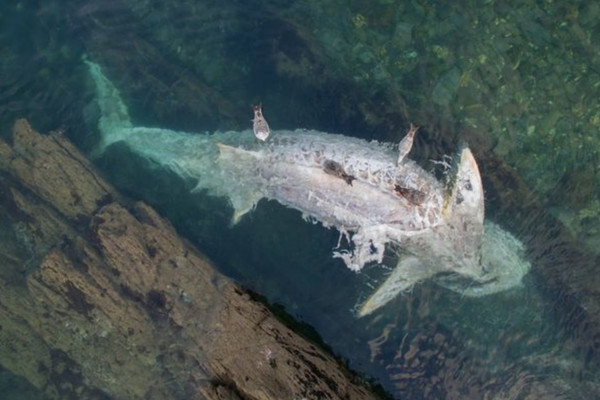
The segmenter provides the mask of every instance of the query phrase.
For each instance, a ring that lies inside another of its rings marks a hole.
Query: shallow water
[[[481,166],[486,194],[486,215],[525,242],[532,268],[520,288],[481,298],[465,298],[426,281],[370,316],[357,320],[353,309],[390,273],[387,267],[372,265],[358,275],[330,256],[339,233],[304,221],[298,212],[264,200],[235,227],[228,226],[232,211],[225,201],[190,191],[190,185],[167,172],[158,170],[117,144],[96,162],[120,192],[153,205],[217,264],[221,271],[314,327],[325,343],[353,369],[378,382],[396,398],[591,398],[600,392],[598,337],[600,319],[597,281],[600,205],[598,177],[600,109],[598,87],[600,72],[598,7],[582,1],[566,8],[550,4],[513,7],[492,1],[480,8],[466,2],[452,6],[399,5],[389,2],[269,2],[257,6],[244,2],[171,2],[115,0],[101,3],[35,2],[0,5],[0,135],[7,137],[14,119],[26,116],[38,131],[62,130],[85,151],[91,151],[98,138],[94,92],[81,59],[83,54],[104,66],[130,108],[134,124],[197,132],[249,128],[250,104],[261,101],[272,129],[303,127],[385,141],[398,141],[410,121],[423,127],[411,156],[431,170],[430,160],[452,152],[461,140],[470,143]],[[2,376],[0,392],[15,394],[15,380]],[[387,255],[386,265],[395,265],[393,254]]]

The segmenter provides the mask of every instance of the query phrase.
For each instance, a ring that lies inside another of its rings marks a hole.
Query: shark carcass
[[[302,212],[304,217],[340,231],[348,239],[348,249],[334,251],[333,256],[342,260],[348,268],[358,272],[368,263],[382,263],[386,248],[396,253],[399,261],[386,280],[360,307],[358,316],[367,315],[419,282],[431,278],[443,286],[469,296],[480,296],[495,293],[520,285],[522,277],[530,270],[530,264],[523,258],[524,246],[512,235],[491,222],[484,222],[484,194],[478,166],[469,148],[462,147],[444,184],[408,158],[416,130],[413,126],[398,146],[312,130],[269,130],[261,111],[259,135],[255,136],[251,130],[195,134],[164,129],[134,126],[117,89],[103,74],[100,65],[86,61],[97,90],[97,98],[101,113],[99,128],[101,135],[100,151],[115,142],[125,142],[134,153],[197,183],[196,190],[205,190],[212,195],[227,197],[234,209],[233,222],[237,221],[254,208],[261,198],[271,199]]]

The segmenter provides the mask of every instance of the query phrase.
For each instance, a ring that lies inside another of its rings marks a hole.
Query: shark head
[[[476,279],[482,273],[481,258],[481,247],[484,230],[484,193],[480,173],[476,162],[470,149],[464,146],[458,153],[458,161],[455,166],[446,189],[446,195],[442,211],[443,223],[434,229],[434,233],[430,239],[433,259],[428,262],[440,265],[441,270],[451,270],[461,275]]]
[[[446,190],[447,195],[443,212],[448,222],[452,222],[456,223],[460,220],[475,226],[479,226],[483,224],[484,216],[484,196],[483,187],[479,170],[476,162],[471,151],[468,147],[464,147],[459,152],[458,162],[455,167],[455,173],[451,175],[451,178]]]
[[[476,297],[495,293],[520,285],[523,276],[527,274],[531,267],[530,263],[526,260],[524,246],[518,239],[492,222],[484,221],[484,192],[478,167],[469,148],[464,148],[461,153],[457,172],[451,184],[445,207],[446,228],[455,233],[446,239],[454,246],[455,254],[463,258],[451,269],[458,274],[443,275],[436,280],[438,284],[467,296]]]
[[[459,258],[451,270],[457,274],[446,275],[436,280],[439,284],[467,296],[476,297],[495,293],[520,285],[523,276],[527,274],[531,267],[530,263],[526,260],[524,246],[518,239],[492,222],[484,221],[484,192],[478,167],[472,154],[467,147],[461,150],[457,171],[452,184],[445,211],[446,227],[454,233],[446,239],[454,246],[455,255]]]
[[[524,246],[512,235],[491,222],[484,223],[484,193],[479,169],[471,151],[465,147],[459,151],[458,159],[446,189],[446,194],[441,212],[442,222],[421,235],[410,238],[404,242],[409,248],[409,253],[401,255],[396,267],[381,286],[359,307],[357,314],[361,317],[371,313],[394,298],[400,293],[408,290],[418,282],[433,278],[440,285],[466,296],[475,297],[491,294],[519,286],[523,277],[530,270],[530,265],[523,256]]]

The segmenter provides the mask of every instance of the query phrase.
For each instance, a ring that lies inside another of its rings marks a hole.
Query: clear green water
[[[413,153],[425,168],[432,168],[430,161],[454,150],[460,140],[468,141],[480,163],[487,195],[486,214],[525,242],[533,267],[522,288],[478,299],[463,298],[427,282],[372,316],[357,320],[351,311],[389,272],[375,265],[356,275],[330,256],[339,234],[303,221],[297,212],[265,200],[236,227],[229,228],[230,209],[224,201],[193,193],[173,175],[154,170],[119,145],[111,149],[97,162],[119,191],[152,204],[230,276],[314,327],[323,340],[353,369],[374,379],[396,398],[594,398],[599,392],[600,298],[597,283],[600,236],[600,45],[600,7],[593,2],[525,2],[515,6],[499,2],[462,2],[438,6],[426,2],[362,1],[246,2],[118,0],[103,3],[74,1],[1,2],[0,14],[0,135],[7,136],[16,117],[27,117],[38,131],[62,130],[84,150],[91,150],[97,138],[93,91],[80,57],[85,54],[107,68],[129,105],[136,124],[196,132],[249,128],[250,104],[261,101],[272,128],[303,127],[385,141],[398,141],[409,121],[423,127]],[[4,373],[0,377],[0,398],[18,396],[19,379]],[[23,383],[21,391],[29,396],[31,388]]]

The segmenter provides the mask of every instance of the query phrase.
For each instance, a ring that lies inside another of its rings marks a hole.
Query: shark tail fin
[[[101,140],[95,152],[102,153],[110,144],[124,139],[127,133],[132,127],[127,107],[122,100],[119,91],[103,73],[100,65],[89,60],[84,56],[83,60],[87,64],[90,75],[96,87],[96,98],[100,109],[101,115],[99,122],[99,127],[101,135]]]

